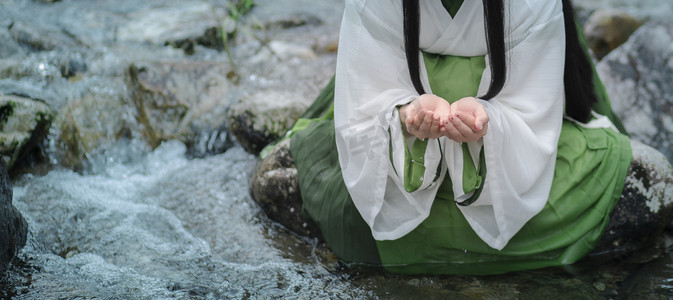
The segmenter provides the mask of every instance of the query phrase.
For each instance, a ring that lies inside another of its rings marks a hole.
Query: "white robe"
[[[403,170],[405,144],[396,107],[419,97],[411,82],[404,50],[401,0],[347,0],[341,30],[336,75],[335,100],[335,126],[337,147],[344,180],[355,205],[377,240],[388,240],[400,238],[414,229],[428,216],[438,188],[445,176],[452,177],[455,199],[469,197],[462,192],[463,156],[460,144],[445,137],[429,140],[424,161],[426,170],[422,187],[411,193],[404,191],[404,177],[393,170]],[[505,27],[508,67],[506,82],[501,92],[489,101],[480,100],[485,107],[490,120],[487,134],[479,142],[469,143],[474,162],[483,143],[487,172],[481,195],[472,205],[459,208],[477,235],[494,249],[502,249],[524,224],[539,212],[546,203],[551,187],[564,107],[563,77],[565,49],[565,33],[561,1],[535,0],[507,0],[505,4]],[[420,48],[427,52],[460,56],[478,56],[487,54],[483,18],[483,8],[480,0],[465,0],[453,19],[438,0],[421,0],[420,5],[421,13]],[[487,55],[487,65],[479,87],[479,95],[486,94],[491,78]],[[422,58],[419,52],[421,80],[427,93],[431,92]],[[441,170],[439,179],[433,182],[438,166]]]

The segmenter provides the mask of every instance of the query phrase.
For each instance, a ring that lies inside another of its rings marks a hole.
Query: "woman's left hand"
[[[451,114],[448,121],[445,126],[445,135],[451,139],[458,142],[473,142],[478,140],[486,134],[488,126],[489,117],[483,105],[475,97],[465,97],[451,104]]]

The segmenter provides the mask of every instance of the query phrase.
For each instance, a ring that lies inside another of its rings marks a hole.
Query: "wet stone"
[[[31,51],[41,51],[57,49],[69,49],[78,48],[80,43],[64,33],[58,28],[41,26],[35,23],[31,23],[20,21],[16,21],[9,26],[9,31],[12,37],[17,43]]]
[[[161,46],[167,42],[184,40],[197,37],[202,36],[207,29],[219,26],[221,21],[225,18],[225,9],[205,2],[197,1],[185,1],[166,6],[160,4],[155,7],[151,6],[143,10],[134,12],[129,15],[129,20],[118,29],[118,39],[123,41],[140,42],[146,42]]]
[[[125,83],[120,78],[113,78],[103,83],[97,82],[91,82],[87,84],[87,88],[67,102],[61,109],[54,122],[55,126],[54,137],[51,141],[53,151],[51,155],[53,159],[68,167],[79,171],[85,169],[88,164],[88,160],[99,147],[113,144],[121,139],[139,137],[140,126],[134,116],[134,107],[130,100],[121,92],[125,90]]]
[[[631,144],[633,155],[633,159],[627,174],[623,192],[610,217],[610,221],[606,230],[593,253],[600,254],[607,254],[622,257],[643,248],[652,247],[671,220],[673,213],[673,169],[665,157],[659,152],[651,147],[632,140]]]
[[[215,26],[206,29],[203,34],[195,37],[190,37],[183,39],[171,41],[166,41],[165,45],[169,45],[183,50],[187,55],[191,55],[195,53],[195,46],[199,45],[216,50],[221,51],[225,50],[225,46],[222,37],[223,37],[222,28],[219,26]]]
[[[15,54],[23,52],[20,46],[14,41],[6,27],[0,24],[0,38],[3,42],[0,45],[0,57],[9,57]]]
[[[152,147],[157,147],[162,141],[177,139],[187,143],[196,143],[197,136],[203,131],[226,127],[225,120],[225,112],[228,105],[227,94],[233,86],[226,77],[229,67],[223,64],[211,62],[138,62],[130,66],[128,70],[127,82],[130,90],[132,100],[136,108],[136,117],[143,126],[143,134]]]
[[[268,30],[279,29],[285,29],[289,28],[302,26],[307,25],[311,25],[316,26],[322,24],[322,20],[315,16],[304,12],[296,12],[296,13],[289,15],[282,16],[284,15],[275,16],[271,18],[264,23],[264,27]]]
[[[4,96],[0,95],[0,153],[5,164],[10,169],[42,142],[46,138],[54,116],[52,110],[43,102],[27,98],[12,96]]]
[[[259,153],[265,146],[283,136],[306,109],[307,105],[303,98],[297,95],[284,91],[262,91],[243,98],[229,108],[227,115],[228,124],[231,132],[248,152],[255,154]]]
[[[320,232],[316,224],[307,216],[302,213],[302,204],[295,164],[290,152],[290,139],[286,139],[274,147],[269,154],[264,157],[256,166],[251,179],[250,190],[252,198],[257,202],[268,217],[300,235],[322,239]]]
[[[8,264],[20,249],[25,245],[28,227],[26,222],[21,214],[12,204],[12,185],[9,176],[5,167],[4,161],[0,160],[0,278],[5,273]]]
[[[210,155],[223,153],[234,145],[234,140],[226,127],[223,126],[212,130],[206,130],[199,132],[195,138],[187,143],[187,155],[194,157],[201,158]]]
[[[673,161],[673,84],[673,59],[673,20],[646,23],[635,32],[628,41],[605,57],[597,66],[597,70],[604,83],[611,101],[613,109],[622,122],[632,138],[655,148],[664,154],[669,161]]]
[[[629,37],[642,23],[626,13],[622,11],[614,9],[600,9],[592,13],[584,27],[584,32],[588,46],[593,52],[597,59],[601,59],[611,51],[627,41]]]

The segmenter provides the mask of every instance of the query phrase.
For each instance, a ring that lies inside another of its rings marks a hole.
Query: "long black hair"
[[[592,107],[597,100],[594,90],[593,81],[593,71],[589,59],[580,44],[573,10],[570,0],[562,0],[566,35],[566,57],[564,75],[564,81],[566,101],[566,114],[576,120],[586,122],[590,119]],[[491,81],[487,93],[479,98],[488,100],[494,97],[502,90],[506,79],[507,65],[504,32],[504,5],[503,0],[482,0],[484,12],[484,23],[486,35],[487,48],[490,59]],[[404,43],[407,61],[412,82],[416,90],[420,95],[425,93],[420,80],[419,55],[419,47],[420,13],[418,0],[403,0],[404,30]]]

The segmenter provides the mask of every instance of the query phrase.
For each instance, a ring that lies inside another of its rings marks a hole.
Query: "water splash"
[[[266,225],[259,209],[249,197],[247,189],[247,177],[256,159],[237,146],[223,154],[201,159],[186,159],[186,148],[181,142],[171,141],[163,144],[152,152],[140,153],[135,161],[127,158],[129,147],[120,147],[119,153],[107,153],[96,173],[84,175],[67,170],[54,170],[41,177],[27,175],[16,181],[14,203],[30,224],[29,242],[19,256],[21,261],[32,267],[29,286],[21,286],[22,277],[14,273],[18,298],[62,297],[165,298],[199,297],[210,298],[281,297],[292,294],[308,298],[321,297],[349,298],[366,294],[315,264],[308,264],[286,258],[269,238],[269,231],[277,230]]]

